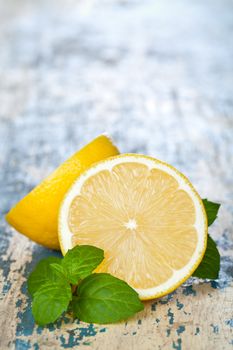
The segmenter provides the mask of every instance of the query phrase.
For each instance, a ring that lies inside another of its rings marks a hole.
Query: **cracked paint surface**
[[[0,0],[1,49],[0,54],[0,266],[0,349],[37,350],[78,348],[83,349],[120,350],[146,350],[157,344],[158,349],[210,349],[225,350],[232,349],[233,237],[232,225],[233,213],[233,182],[232,165],[233,161],[232,122],[233,109],[232,46],[228,42],[233,30],[232,3],[226,0],[197,1],[188,3],[183,0],[171,2],[167,0],[155,2],[147,0],[143,2],[112,0],[105,2],[78,1],[34,2],[13,0],[9,2]],[[128,321],[113,325],[96,325],[79,322],[66,313],[56,323],[43,327],[36,326],[33,319],[26,284],[27,277],[39,260],[47,256],[60,254],[35,244],[17,233],[5,224],[4,216],[11,207],[57,166],[79,148],[103,131],[109,132],[122,152],[135,152],[148,154],[172,164],[188,176],[202,197],[222,203],[218,219],[210,229],[210,234],[217,242],[221,255],[221,269],[219,279],[215,281],[202,281],[192,278],[175,291],[161,299],[145,302],[145,310]]]

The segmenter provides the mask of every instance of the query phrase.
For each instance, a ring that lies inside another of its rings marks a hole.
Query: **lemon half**
[[[156,298],[171,292],[187,279],[194,271],[201,261],[205,252],[207,240],[207,217],[201,199],[187,178],[173,167],[156,159],[142,155],[124,154],[109,158],[90,167],[77,179],[66,195],[61,205],[59,217],[59,239],[63,254],[73,247],[80,244],[90,244],[103,249],[105,253],[105,258],[95,272],[107,272],[124,280],[136,290],[142,300]]]
[[[111,156],[118,154],[119,152],[112,142],[111,139],[104,135],[101,135],[95,139],[80,150],[62,164],[51,174],[13,207],[6,216],[8,223],[21,233],[25,235],[34,241],[49,248],[56,249],[60,249],[58,238],[58,216],[59,208],[65,194],[77,177],[92,164]]]

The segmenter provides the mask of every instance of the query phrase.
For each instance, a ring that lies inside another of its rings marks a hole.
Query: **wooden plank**
[[[232,36],[232,3],[226,0],[188,3],[183,0],[172,2],[167,0],[157,2],[115,1],[91,5],[88,1],[77,2],[58,0],[54,3],[45,1],[35,2],[14,0],[10,2],[0,1],[0,209],[1,213],[0,264],[1,268],[0,325],[0,349],[38,350],[72,348],[106,350],[140,350],[169,349],[216,350],[233,349],[233,314],[232,309],[233,281],[232,178],[233,151],[232,136],[233,125],[232,74],[232,46],[228,42]],[[219,280],[210,282],[206,281],[190,280],[173,293],[161,299],[145,303],[145,310],[127,322],[105,326],[91,325],[74,320],[67,315],[53,325],[44,328],[35,326],[30,307],[30,299],[26,290],[26,280],[36,262],[46,256],[60,254],[38,246],[9,228],[4,220],[4,215],[14,203],[25,194],[55,167],[86,142],[105,130],[109,132],[117,142],[122,152],[136,152],[149,154],[173,164],[188,176],[202,196],[222,203],[217,222],[210,228],[210,233],[217,242],[221,253],[221,272]]]

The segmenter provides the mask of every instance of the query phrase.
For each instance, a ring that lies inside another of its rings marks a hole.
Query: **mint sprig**
[[[208,233],[207,242],[207,246],[204,257],[203,258],[200,264],[196,270],[194,271],[193,276],[196,277],[204,279],[214,279],[218,278],[220,267],[220,255],[218,250],[216,244],[209,234]],[[209,226],[216,220],[220,205],[219,203],[215,203],[210,201],[206,199],[202,199],[204,205],[207,217],[208,225]]]
[[[40,325],[45,325],[54,321],[65,311],[69,308],[81,321],[100,323],[109,323],[126,319],[144,308],[136,292],[125,282],[108,274],[91,274],[104,258],[103,250],[92,246],[82,245],[69,250],[63,259],[52,257],[45,259],[38,263],[35,269],[30,275],[28,281],[28,289],[33,298],[32,305],[32,311],[35,321]]]

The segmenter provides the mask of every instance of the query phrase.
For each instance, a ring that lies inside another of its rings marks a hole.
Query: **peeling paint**
[[[188,286],[183,287],[183,289],[182,293],[187,296],[190,295],[196,296],[197,292],[194,290],[192,285]]]
[[[66,348],[71,348],[80,344],[83,343],[83,339],[87,337],[91,337],[96,335],[98,333],[97,332],[93,324],[87,324],[87,327],[77,327],[77,328],[73,330],[67,331],[68,335],[68,337],[65,337],[65,335],[61,335],[60,338],[60,343],[61,347]]]
[[[27,341],[20,339],[16,339],[15,344],[15,350],[27,350],[31,349],[31,345],[29,340]]]
[[[171,326],[174,322],[174,314],[171,310],[171,308],[170,309],[169,307],[168,312],[167,314],[169,319],[169,323]]]
[[[37,334],[42,334],[44,327],[40,326],[37,326],[36,331]]]
[[[176,331],[178,335],[179,335],[185,331],[185,326],[181,325],[180,325]]]
[[[3,295],[8,293],[12,285],[12,283],[8,280],[7,279],[3,285],[2,293]]]
[[[212,288],[214,289],[218,289],[219,287],[219,283],[216,281],[211,281],[210,283]]]
[[[35,325],[31,309],[31,303],[28,302],[28,303],[23,311],[19,311],[17,314],[17,316],[19,320],[17,323],[16,332],[16,336],[28,336],[32,335]]]
[[[213,331],[213,333],[218,334],[219,332],[219,327],[220,326],[211,324],[210,326],[212,327]]]
[[[228,326],[233,327],[233,319],[228,319],[230,320],[226,320],[225,322]]]
[[[101,333],[106,332],[107,329],[105,328],[103,328],[98,331]]]
[[[198,335],[200,332],[200,328],[198,327],[196,327],[196,330],[194,335]]]
[[[173,349],[180,350],[182,350],[182,341],[180,337],[178,340],[177,338],[177,342],[175,342],[173,341],[172,345]]]
[[[0,253],[1,251],[0,258],[0,267],[2,271],[3,279],[1,294],[5,294],[10,291],[11,283],[9,280],[9,275],[11,268],[11,264],[15,261],[10,257],[6,258],[4,257],[9,247],[9,243],[12,236],[12,230],[8,227],[6,227],[5,222],[1,220],[0,223],[0,232],[4,232],[6,234],[2,235],[1,234],[0,245]]]
[[[152,311],[156,311],[157,302],[156,304],[156,302],[152,304],[151,305],[151,309]]]
[[[176,305],[178,310],[181,310],[184,306],[184,304],[179,302],[178,298],[177,300],[176,298]]]
[[[173,298],[173,297],[177,292],[176,290],[171,293],[165,296],[158,301],[160,304],[165,305],[163,304],[168,304]]]
[[[221,278],[223,279],[215,280],[211,281],[210,284],[213,289],[224,289],[230,285],[231,282],[232,281],[226,278]],[[220,273],[221,275],[221,270]]]
[[[18,299],[16,302],[16,307],[19,308],[22,304],[22,299]]]

